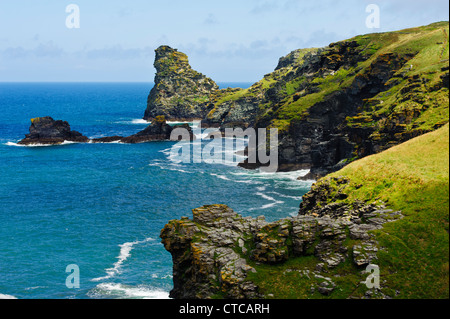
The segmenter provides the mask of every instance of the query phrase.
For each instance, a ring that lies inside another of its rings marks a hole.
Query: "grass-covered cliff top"
[[[381,201],[387,203],[388,208],[401,211],[405,218],[384,225],[381,230],[374,231],[375,237],[379,244],[378,259],[375,263],[380,267],[382,294],[395,298],[449,298],[449,124],[437,130],[418,137],[378,154],[353,162],[340,171],[330,175],[317,182],[313,189],[323,183],[330,183],[337,193],[348,195],[336,199],[330,194],[328,203],[352,203],[358,199],[369,203]],[[314,255],[289,260],[282,265],[255,265],[258,273],[250,275],[252,280],[261,287],[264,293],[275,298],[325,298],[318,293],[312,294],[310,290],[311,280],[304,276],[305,270],[313,272],[319,261]],[[367,278],[355,266],[348,262],[330,271],[327,276],[333,278],[340,288],[332,294],[331,298],[362,297],[367,290],[359,283]],[[351,182],[345,185],[337,183],[338,177],[346,177]]]
[[[448,108],[449,22],[438,22],[430,25],[393,32],[366,34],[332,44],[324,49],[310,49],[296,50],[280,60],[277,69],[246,90],[222,90],[213,102],[215,106],[207,118],[213,118],[216,111],[222,107],[224,103],[233,104],[246,99],[259,98],[259,110],[256,121],[262,126],[276,127],[283,131],[288,130],[292,122],[309,116],[308,109],[316,104],[324,101],[335,92],[349,90],[363,80],[370,82],[369,76],[377,76],[379,64],[392,69],[392,73],[387,76],[389,80],[381,90],[367,96],[357,115],[348,118],[346,124],[350,127],[369,126],[375,129],[373,139],[379,139],[386,127],[385,119],[390,117],[400,125],[405,125],[404,131],[418,130],[431,131],[437,123],[441,125],[448,122]],[[397,119],[402,117],[407,117],[407,121]],[[446,88],[442,83],[447,82]]]

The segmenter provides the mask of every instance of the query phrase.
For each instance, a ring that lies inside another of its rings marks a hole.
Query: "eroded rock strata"
[[[340,206],[338,210],[333,204],[325,205],[320,209],[305,203],[298,216],[270,223],[266,222],[264,217],[255,218],[243,217],[224,205],[214,205],[193,209],[193,219],[186,218],[170,221],[161,232],[162,243],[172,255],[174,288],[171,292],[171,298],[192,299],[202,299],[219,297],[237,299],[259,298],[266,297],[256,284],[247,278],[249,274],[257,272],[258,265],[265,264],[271,265],[284,263],[293,258],[312,256],[317,257],[317,265],[312,273],[307,269],[301,270],[317,279],[316,284],[313,288],[323,295],[331,295],[339,286],[326,276],[328,271],[349,260],[363,272],[365,267],[377,259],[378,244],[370,231],[382,228],[383,223],[394,221],[402,217],[401,213],[387,209],[382,203],[372,203],[357,202]],[[327,197],[331,186],[322,185],[309,194],[309,201],[323,197]],[[344,184],[349,182],[343,177],[337,181]]]
[[[203,126],[216,128],[222,131],[226,128],[279,128],[279,171],[287,171],[307,168],[311,170],[310,178],[324,177],[327,173],[336,171],[353,161],[382,151],[440,127],[448,122],[448,22],[441,22],[426,26],[393,32],[357,36],[351,39],[330,44],[326,47],[296,50],[281,58],[275,70],[247,89],[231,88],[219,90],[211,81],[193,72],[188,64],[186,55],[165,46],[157,50],[155,64],[156,70],[156,84],[149,97],[149,105],[145,118],[151,118],[156,115],[164,115],[170,118],[182,118],[201,117]],[[240,166],[252,169],[262,165],[245,162]]]
[[[219,89],[216,83],[202,74],[192,69],[189,63],[187,55],[181,52],[168,46],[161,46],[156,51],[156,55],[154,65],[157,71],[155,78],[155,84],[148,97],[147,108],[145,112],[144,119],[149,121],[161,115],[165,116],[168,120],[177,121],[188,121],[196,119],[203,119],[208,112],[210,103],[210,95],[215,91]]]
[[[183,138],[182,136],[178,137],[178,136],[173,140],[180,140],[184,139],[189,140],[195,140],[192,130],[188,124],[176,125],[174,126],[168,125],[164,116],[157,116],[148,127],[134,135],[120,139],[120,143],[132,144],[148,142],[153,141],[158,141],[171,140],[172,131],[179,128],[183,128],[189,135]]]

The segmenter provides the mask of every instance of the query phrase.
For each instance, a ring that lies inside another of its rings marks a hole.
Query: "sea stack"
[[[29,129],[30,134],[26,135],[25,139],[18,142],[19,145],[33,145],[37,144],[50,145],[56,145],[64,143],[65,141],[74,142],[85,143],[89,141],[87,137],[76,131],[72,131],[68,122],[60,120],[55,120],[51,117],[47,116],[48,117],[40,117],[31,119],[31,125]]]
[[[211,108],[210,98],[211,94],[220,89],[214,81],[200,73],[192,69],[189,63],[187,55],[168,46],[161,46],[156,51],[156,56],[154,64],[157,72],[155,78],[155,84],[148,97],[147,108],[145,112],[144,119],[150,121],[161,115],[165,116],[167,120],[176,121],[184,121],[201,120],[208,114]]]

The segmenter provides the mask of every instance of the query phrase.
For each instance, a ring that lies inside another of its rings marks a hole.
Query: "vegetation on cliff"
[[[381,277],[381,290],[374,292],[371,297],[414,298],[449,298],[449,135],[449,124],[443,128],[416,138],[381,153],[356,161],[343,169],[320,180],[314,185],[312,191],[304,197],[301,213],[311,213],[315,215],[325,211],[335,213],[342,207],[358,202],[369,203],[382,201],[391,209],[402,212],[403,218],[392,223],[384,224],[382,229],[372,231],[378,247],[376,264],[380,267]],[[263,292],[276,298],[315,298],[321,295],[311,293],[310,288],[312,280],[302,275],[305,271],[312,272],[320,261],[312,254],[306,258],[295,258],[277,266],[255,265],[257,272],[249,275],[250,279],[261,288]],[[367,291],[359,282],[367,276],[360,273],[354,264],[347,262],[334,269],[328,269],[327,277],[336,278],[335,282],[340,287],[330,297],[335,298],[362,297]]]
[[[145,118],[149,119],[157,115],[164,115],[169,119],[183,119],[202,118],[204,126],[221,128],[232,127],[279,128],[279,170],[311,168],[313,177],[321,177],[338,170],[354,160],[377,153],[442,126],[448,122],[449,86],[449,22],[438,22],[431,25],[392,32],[367,34],[331,44],[327,47],[296,50],[281,58],[275,71],[264,76],[264,78],[247,89],[219,89],[213,81],[191,69],[184,54],[165,46],[158,48],[155,63],[157,70],[155,85],[150,95]]]
[[[164,116],[169,120],[185,120],[200,119],[204,117],[207,113],[209,102],[209,96],[219,88],[215,82],[198,72],[192,69],[185,54],[167,46],[161,46],[156,51],[156,56],[154,65],[157,71],[155,78],[155,84],[149,95],[147,108],[145,112],[144,119],[149,121],[153,119],[157,116]]]
[[[204,120],[205,124],[222,128],[232,126],[275,127],[280,129],[280,168],[310,167],[313,177],[322,177],[303,198],[298,216],[268,224],[262,219],[243,218],[224,205],[207,206],[194,210],[194,220],[171,221],[161,233],[165,245],[174,257],[174,297],[200,298],[353,298],[449,298],[449,63],[448,22],[440,22],[426,26],[393,32],[362,35],[319,49],[297,50],[281,59],[276,70],[248,89],[216,90],[209,98],[209,112]],[[381,272],[379,288],[371,289],[364,284],[368,275],[364,268],[369,264],[376,264]]]
[[[298,216],[267,224],[263,218],[243,218],[225,205],[210,205],[193,210],[193,220],[186,218],[169,222],[160,234],[166,248],[173,255],[174,269],[174,289],[170,295],[175,298],[273,298],[294,299],[301,298],[448,298],[449,294],[449,248],[449,124],[442,128],[380,153],[352,163],[342,170],[318,181],[304,198]],[[365,267],[370,264],[378,265],[380,272],[380,288],[366,286],[368,275]]]

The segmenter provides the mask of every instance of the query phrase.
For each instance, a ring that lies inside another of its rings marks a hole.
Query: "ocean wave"
[[[121,143],[121,141],[120,140],[116,141],[108,142],[95,142],[91,140],[87,143],[90,144],[127,144],[125,143]]]
[[[0,299],[19,299],[15,297],[15,296],[4,294],[0,294]]]
[[[157,167],[163,170],[175,171],[188,174],[193,174],[194,172],[187,171],[181,168],[184,166],[175,163],[171,163],[167,164],[166,163],[162,163],[158,160],[155,161],[155,162],[148,164],[148,166],[155,167]]]
[[[264,172],[259,169],[257,170],[248,170],[230,173],[237,176],[246,176],[259,179],[282,180],[287,180],[299,182],[298,178],[307,175],[309,172],[309,170],[301,170],[286,172]]]
[[[115,283],[101,283],[87,294],[92,298],[106,298],[129,299],[169,299],[169,293],[165,291],[144,286],[131,286]]]
[[[263,183],[259,181],[247,180],[239,180],[234,178],[232,179],[224,175],[217,174],[213,173],[210,173],[210,175],[218,178],[223,180],[230,181],[238,183],[251,184],[255,185],[256,184],[261,184]]]
[[[301,200],[302,198],[302,196],[294,196],[282,194],[274,191],[273,191],[269,193],[272,194],[273,194],[279,197],[287,198],[297,200]]]
[[[116,124],[137,125],[150,125],[150,122],[147,121],[143,119],[133,119],[131,120],[124,120],[115,122]]]
[[[273,202],[268,204],[267,204],[260,206],[262,207],[252,209],[250,210],[265,209],[271,208],[273,207],[280,204],[282,204],[285,202],[276,199],[261,192],[257,192],[256,195],[260,196],[264,199]]]
[[[123,244],[119,245],[120,249],[119,256],[117,257],[118,261],[112,265],[114,266],[105,270],[107,275],[102,277],[91,279],[91,281],[98,282],[96,281],[101,281],[112,278],[116,275],[121,273],[122,264],[131,256],[131,252],[136,244],[137,245],[138,245],[146,243],[153,240],[152,238],[148,238],[141,241],[127,242]]]
[[[4,143],[4,145],[8,146],[21,147],[31,147],[29,148],[36,147],[46,147],[59,146],[75,144],[78,144],[78,142],[66,141],[62,142],[64,143],[56,144],[42,144],[36,143],[38,144],[22,145],[17,143],[11,142]]]

